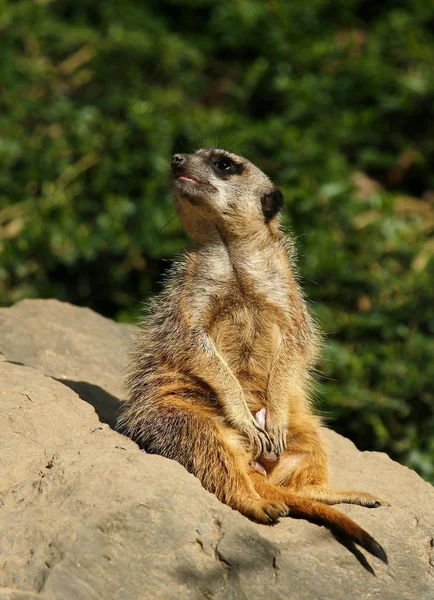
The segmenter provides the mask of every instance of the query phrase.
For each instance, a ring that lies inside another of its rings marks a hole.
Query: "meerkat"
[[[293,244],[280,228],[279,216],[283,203],[283,194],[260,169],[247,160],[221,149],[201,149],[192,154],[176,154],[172,160],[174,201],[181,220],[194,245],[173,266],[163,291],[151,301],[135,342],[126,383],[128,394],[122,408],[118,426],[145,450],[178,461],[222,502],[259,523],[270,524],[285,516],[300,518],[325,526],[353,541],[386,563],[386,552],[370,535],[348,517],[327,505],[345,502],[374,508],[386,503],[366,492],[331,489],[328,485],[327,453],[321,433],[321,419],[313,412],[310,398],[311,370],[317,359],[320,338],[296,278]]]

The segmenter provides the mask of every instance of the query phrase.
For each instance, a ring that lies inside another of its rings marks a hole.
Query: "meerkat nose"
[[[175,154],[172,159],[172,166],[175,167],[179,167],[183,165],[185,161],[185,156],[181,154]]]

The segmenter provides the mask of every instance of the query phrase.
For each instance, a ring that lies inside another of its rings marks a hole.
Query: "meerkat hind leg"
[[[172,395],[168,400],[160,400],[152,408],[148,407],[143,445],[148,452],[159,454],[177,461],[200,480],[204,488],[216,495],[219,500],[248,517],[260,523],[270,524],[289,513],[286,504],[274,499],[264,499],[256,492],[248,474],[250,469],[245,451],[237,450],[237,445],[232,441],[237,437],[241,440],[240,435],[229,428],[222,426],[218,419],[213,418],[210,411],[186,402]]]
[[[307,483],[300,485],[300,481],[296,484],[291,482],[292,477],[306,458],[306,455],[301,453],[295,454],[284,453],[278,464],[270,473],[268,479],[269,483],[280,486],[285,486],[290,490],[296,492],[298,496],[318,501],[324,504],[331,505],[343,503],[359,505],[370,508],[375,508],[381,506],[389,506],[389,503],[368,492],[353,490],[344,490],[331,488],[327,486],[325,482],[321,484]]]
[[[298,496],[318,501],[324,504],[332,505],[342,503],[353,504],[371,508],[390,505],[387,502],[367,492],[352,490],[331,489],[328,484],[328,459],[324,443],[319,430],[317,418],[312,415],[306,415],[298,420],[298,426],[290,426],[288,434],[288,445],[277,466],[269,473],[269,483],[286,487]]]
[[[316,500],[324,504],[331,505],[339,504],[341,503],[358,505],[369,508],[376,508],[382,506],[391,506],[388,502],[373,495],[367,492],[352,490],[342,490],[319,486],[312,485],[310,486],[306,486],[298,491],[297,494],[302,497]]]
[[[298,493],[294,493],[283,487],[270,484],[265,477],[258,473],[251,473],[251,478],[257,491],[263,498],[267,498],[282,501],[288,505],[288,517],[304,519],[315,524],[324,526],[333,531],[340,534],[358,544],[363,548],[387,564],[387,556],[383,548],[372,536],[346,515],[314,499],[301,497]]]

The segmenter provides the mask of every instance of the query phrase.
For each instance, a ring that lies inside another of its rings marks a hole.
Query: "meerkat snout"
[[[206,173],[199,161],[195,160],[195,155],[190,155],[176,154],[172,157],[171,166],[175,187],[175,195],[183,195],[189,197],[190,194],[183,191],[186,189],[190,189],[189,187],[185,188],[184,183],[193,184],[193,186],[206,185],[209,187],[210,183],[206,175]]]
[[[185,157],[183,155],[179,154],[175,154],[172,159],[172,167],[178,167],[182,165],[185,161]]]

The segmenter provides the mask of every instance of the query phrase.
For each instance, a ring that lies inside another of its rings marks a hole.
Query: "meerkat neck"
[[[228,253],[234,257],[248,257],[253,254],[265,252],[269,253],[271,249],[276,247],[283,238],[283,235],[278,228],[272,228],[268,226],[264,226],[257,229],[240,233],[234,234],[228,229],[219,230],[222,244],[226,247]]]
[[[194,245],[198,252],[202,250],[207,253],[213,250],[222,251],[235,258],[247,257],[253,254],[270,251],[270,247],[276,247],[284,234],[276,235],[274,232],[272,235],[268,229],[253,232],[247,235],[232,235],[223,229],[216,228],[213,235],[203,236],[194,238]]]
[[[272,233],[264,227],[253,235],[245,236],[236,236],[226,235],[226,230],[216,239],[209,240],[205,243],[196,243],[193,250],[199,265],[216,265],[215,270],[219,277],[228,278],[235,276],[241,287],[253,285],[255,281],[261,282],[266,274],[272,269],[274,273],[279,273],[282,281],[286,278],[286,274],[288,270],[288,260],[282,260],[282,249],[287,257],[288,256],[284,248],[284,235],[278,230]]]

